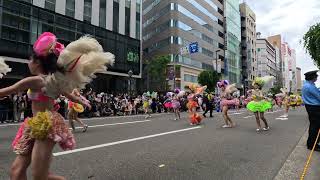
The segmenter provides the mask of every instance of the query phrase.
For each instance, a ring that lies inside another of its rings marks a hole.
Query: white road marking
[[[148,122],[152,120],[144,120],[142,121],[133,121],[118,123],[107,124],[95,125],[87,126],[90,128],[97,127],[112,126],[119,125],[128,124],[132,124],[144,122]],[[82,129],[82,127],[76,127],[76,129]],[[69,128],[70,130],[73,128]]]
[[[53,153],[53,156],[58,156],[70,154],[78,152],[86,151],[94,149],[106,147],[116,145],[130,142],[137,141],[150,138],[172,134],[181,132],[188,131],[196,129],[202,128],[202,126],[195,126],[197,127],[188,128],[172,131],[156,134],[135,138],[124,140],[108,143],[92,146],[82,148],[66,151],[61,152]]]
[[[249,116],[244,117],[242,117],[246,119],[247,118],[254,117],[254,115]]]
[[[22,124],[23,123],[14,123],[16,124],[11,123],[9,124],[0,125],[0,127],[14,126],[18,126]]]
[[[266,112],[266,114],[279,112],[284,110],[278,110],[276,111],[270,112]]]
[[[280,117],[275,119],[279,120],[288,120],[288,118],[284,118],[283,118]]]
[[[233,115],[244,114],[239,112],[237,113],[233,113],[229,115]]]
[[[266,114],[270,114],[282,111],[284,110],[278,110],[277,111],[269,112],[264,113]],[[252,116],[246,116],[242,118],[246,118],[245,119],[247,118],[254,117],[254,115],[250,115]]]

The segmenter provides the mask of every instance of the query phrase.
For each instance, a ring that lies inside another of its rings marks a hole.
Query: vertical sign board
[[[197,53],[199,50],[198,46],[198,42],[192,42],[194,43],[190,43],[189,46],[189,50],[190,54]]]

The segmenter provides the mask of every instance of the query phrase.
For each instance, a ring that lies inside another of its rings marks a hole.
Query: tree
[[[281,86],[278,85],[274,86],[274,87],[270,89],[270,93],[275,94],[277,94],[281,92],[281,90],[280,92]]]
[[[318,23],[310,27],[310,29],[306,33],[303,38],[304,42],[304,46],[311,57],[314,61],[317,66],[320,67],[320,23]]]
[[[154,83],[153,83],[154,85],[152,89],[149,90],[158,90],[162,91],[166,89],[168,85],[167,84],[166,78],[167,74],[167,66],[170,62],[170,56],[166,55],[167,56],[157,56],[151,59],[150,61],[148,70],[150,78]]]
[[[203,71],[199,74],[198,79],[198,83],[204,86],[205,85],[207,85],[207,89],[211,92],[215,90],[217,81],[219,80],[219,74],[215,71],[209,71],[205,70],[207,71]]]

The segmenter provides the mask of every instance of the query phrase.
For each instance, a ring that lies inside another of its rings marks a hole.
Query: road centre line
[[[95,125],[87,126],[90,128],[98,127],[111,126],[119,125],[128,124],[133,124],[137,123],[148,122],[152,120],[144,120],[142,121],[133,121],[118,123],[107,124]],[[76,129],[82,129],[82,127],[76,127]],[[69,128],[70,130],[73,128]]]
[[[182,132],[202,128],[202,126],[198,126],[194,127],[188,128],[172,131],[156,134],[145,136],[134,138],[108,143],[97,145],[81,148],[76,149],[72,150],[59,152],[55,153],[53,153],[53,156],[60,156],[74,153],[78,152],[87,151],[89,150],[101,148],[111,146],[125,143],[147,139],[160,136]]]

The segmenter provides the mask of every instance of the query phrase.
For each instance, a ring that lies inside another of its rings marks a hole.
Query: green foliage
[[[310,27],[310,29],[306,33],[303,38],[304,42],[304,46],[311,57],[314,61],[317,66],[320,67],[320,23],[318,23]]]
[[[274,86],[274,87],[270,89],[270,93],[275,94],[277,94],[281,92],[281,90],[280,92],[281,86],[277,85],[278,86]]]
[[[163,87],[167,87],[167,83],[166,79],[167,73],[167,66],[170,62],[170,56],[166,55],[167,56],[157,56],[150,60],[148,66],[149,66],[148,70],[151,80],[157,82],[157,86],[155,90],[163,90]]]
[[[207,85],[207,90],[211,92],[215,90],[217,81],[219,80],[219,74],[215,71],[203,71],[199,74],[198,79],[198,83],[204,86],[205,85]]]

